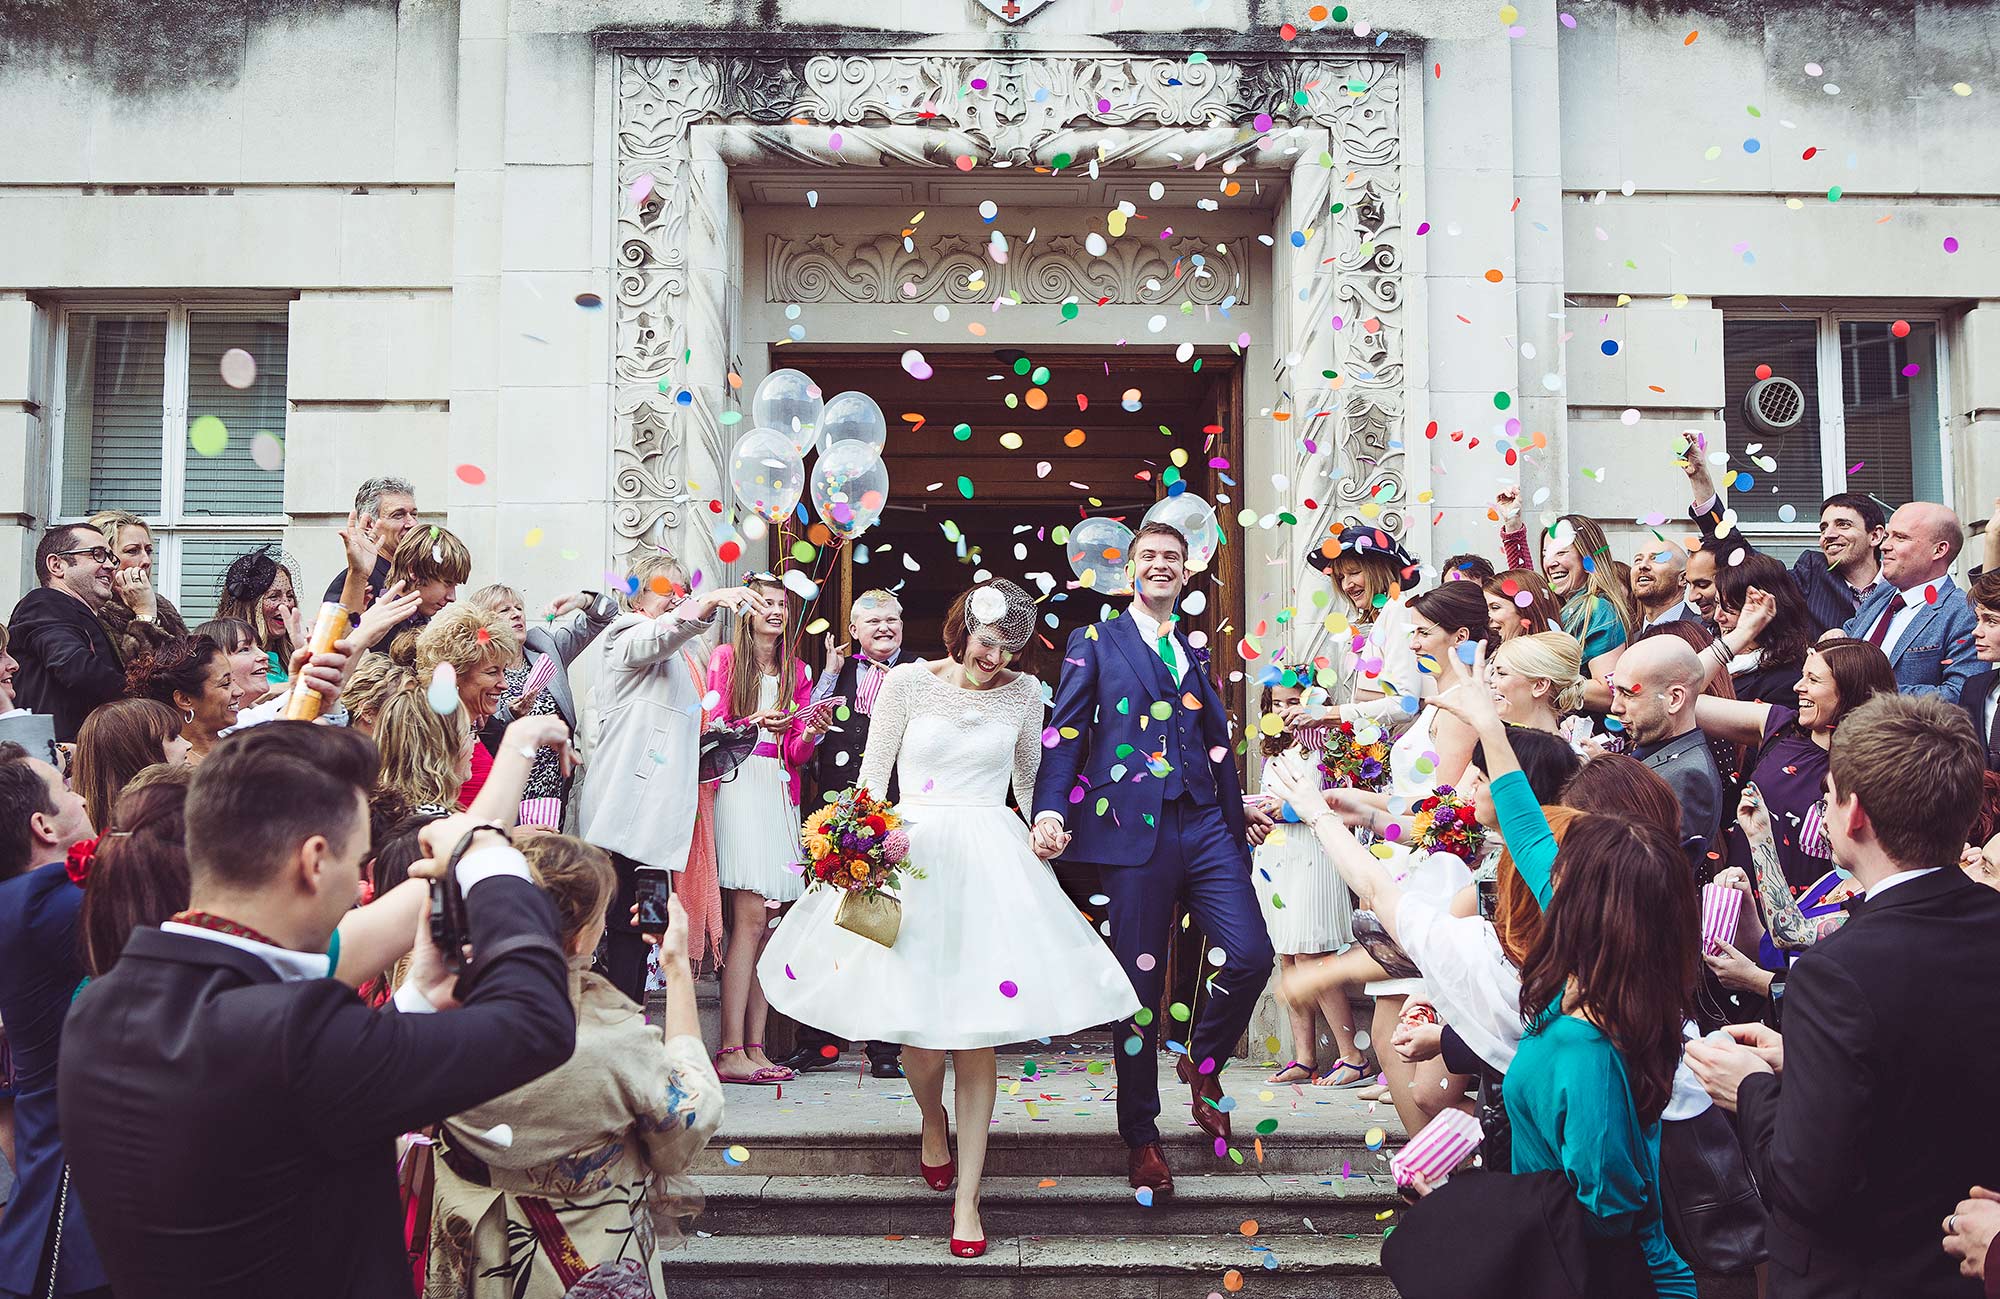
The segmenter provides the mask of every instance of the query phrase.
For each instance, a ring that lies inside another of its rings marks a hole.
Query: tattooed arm
[[[1738,824],[1750,845],[1758,893],[1772,940],[1777,947],[1790,950],[1804,950],[1839,926],[1846,913],[1811,921],[1802,915],[1792,894],[1780,862],[1769,815],[1758,787],[1752,782],[1743,789],[1737,813]]]

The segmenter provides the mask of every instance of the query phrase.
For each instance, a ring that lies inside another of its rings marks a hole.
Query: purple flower
[[[1434,821],[1441,826],[1447,826],[1455,822],[1458,818],[1457,810],[1450,806],[1441,806],[1434,812]]]
[[[1373,758],[1365,758],[1361,761],[1358,771],[1359,777],[1364,780],[1372,780],[1378,778],[1382,772],[1382,767],[1379,761]]]
[[[908,834],[900,829],[889,831],[881,844],[886,860],[898,865],[907,859],[910,847]]]

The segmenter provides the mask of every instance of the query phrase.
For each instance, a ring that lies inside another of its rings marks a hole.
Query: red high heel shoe
[[[967,1259],[982,1257],[987,1252],[987,1240],[983,1237],[976,1241],[965,1241],[950,1235],[949,1240],[949,1252],[955,1257]],[[950,1228],[948,1226],[948,1233],[955,1228],[955,1214]]]
[[[931,1165],[922,1162],[920,1145],[920,1171],[923,1178],[933,1190],[941,1192],[949,1191],[955,1179],[956,1159],[950,1158],[942,1165]],[[949,1124],[947,1120],[946,1135],[947,1149],[950,1150],[949,1137]]]

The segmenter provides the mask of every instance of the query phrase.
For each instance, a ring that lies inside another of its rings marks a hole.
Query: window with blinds
[[[86,516],[102,509],[123,509],[149,517],[161,514],[168,320],[164,313],[150,314],[73,314],[70,319],[62,494],[64,514]]]
[[[63,402],[56,419],[59,450],[53,471],[61,519],[78,520],[104,509],[128,510],[148,519],[156,536],[155,583],[193,621],[211,616],[220,575],[235,556],[278,538],[284,521],[283,457],[288,405],[288,310],[284,304],[237,308],[222,305],[170,304],[152,309],[79,309],[65,313]],[[255,370],[241,364],[240,351],[251,357]]]

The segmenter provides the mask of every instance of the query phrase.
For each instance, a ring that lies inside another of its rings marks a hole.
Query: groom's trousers
[[[1199,805],[1185,795],[1162,805],[1154,854],[1142,865],[1100,867],[1100,890],[1110,899],[1108,912],[1114,952],[1136,991],[1141,1006],[1155,1011],[1151,1024],[1121,1024],[1114,1045],[1118,1085],[1117,1110],[1121,1137],[1132,1149],[1160,1139],[1156,1121],[1161,1111],[1156,1052],[1159,1002],[1163,994],[1176,906],[1183,899],[1210,948],[1221,948],[1226,958],[1218,969],[1202,957],[1209,998],[1184,1045],[1197,1066],[1219,1071],[1243,1034],[1272,971],[1274,954],[1247,867],[1245,846],[1232,835],[1218,805]],[[1139,1050],[1127,1051],[1135,1034],[1142,1041]],[[1179,1021],[1168,1021],[1176,1035],[1182,1031]]]

